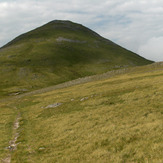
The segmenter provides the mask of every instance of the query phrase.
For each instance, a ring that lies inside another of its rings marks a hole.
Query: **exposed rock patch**
[[[84,101],[88,99],[88,97],[83,97],[85,98],[80,99],[80,101]]]
[[[63,104],[61,103],[53,103],[55,104],[51,104],[45,107],[45,109],[58,107],[59,106]]]
[[[61,42],[65,41],[66,42],[79,43],[86,43],[86,41],[75,40],[62,37],[58,37],[56,40],[57,42]]]

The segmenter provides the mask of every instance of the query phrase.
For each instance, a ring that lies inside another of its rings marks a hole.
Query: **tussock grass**
[[[163,158],[162,154],[163,150],[163,138],[162,140],[163,131],[163,70],[161,64],[154,69],[149,67],[142,67],[130,72],[107,79],[102,79],[83,84],[75,85],[70,87],[53,90],[36,94],[23,96],[6,102],[10,106],[16,106],[21,113],[22,118],[20,124],[19,133],[20,133],[18,149],[12,153],[12,162],[87,162],[153,162],[162,162]],[[54,108],[46,108],[46,106],[55,103],[63,103],[59,106]],[[7,135],[11,135],[9,131]],[[3,105],[6,105],[4,100]],[[6,111],[2,110],[3,114]]]

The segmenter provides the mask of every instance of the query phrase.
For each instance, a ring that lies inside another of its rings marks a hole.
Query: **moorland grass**
[[[17,107],[21,114],[21,119],[19,131],[20,135],[17,142],[19,143],[17,150],[12,153],[12,162],[64,162],[117,162],[162,162],[163,158],[162,154],[163,150],[163,141],[162,137],[163,133],[163,68],[161,64],[154,70],[149,66],[136,69],[135,71],[113,77],[109,79],[103,79],[60,89],[48,91],[43,93],[39,93],[34,95],[29,95],[8,101],[2,103],[3,107],[7,105],[10,107]],[[49,104],[62,103],[60,106],[51,108],[46,108]],[[2,146],[5,146],[7,139],[4,139]],[[3,114],[9,111],[1,110]],[[5,134],[12,135],[9,131]]]

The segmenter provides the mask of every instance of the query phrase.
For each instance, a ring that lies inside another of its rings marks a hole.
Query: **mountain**
[[[134,53],[123,48],[109,40],[102,37],[93,31],[79,24],[68,21],[55,20],[48,23],[38,28],[26,33],[19,36],[4,46],[0,50],[0,96],[9,95],[14,95],[33,90],[57,84],[75,79],[82,77],[87,76],[103,73],[112,70],[127,67],[137,66],[144,65],[152,63],[151,61],[145,59]]]

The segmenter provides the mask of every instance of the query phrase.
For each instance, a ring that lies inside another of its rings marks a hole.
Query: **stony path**
[[[13,141],[12,139],[9,143],[9,147],[8,147],[10,151],[16,150],[18,144],[16,143],[19,136],[18,128],[19,128],[20,117],[20,113],[19,113],[14,123],[14,136]]]
[[[13,128],[13,134],[14,132],[13,139],[9,142],[9,146],[5,149],[8,149],[10,152],[10,154],[5,158],[0,161],[3,163],[11,163],[11,152],[17,149],[17,144],[18,146],[17,140],[19,136],[19,134],[18,130],[21,116],[19,112],[14,123]]]
[[[11,161],[11,155],[10,155],[1,161],[3,162],[1,163],[10,163]]]

